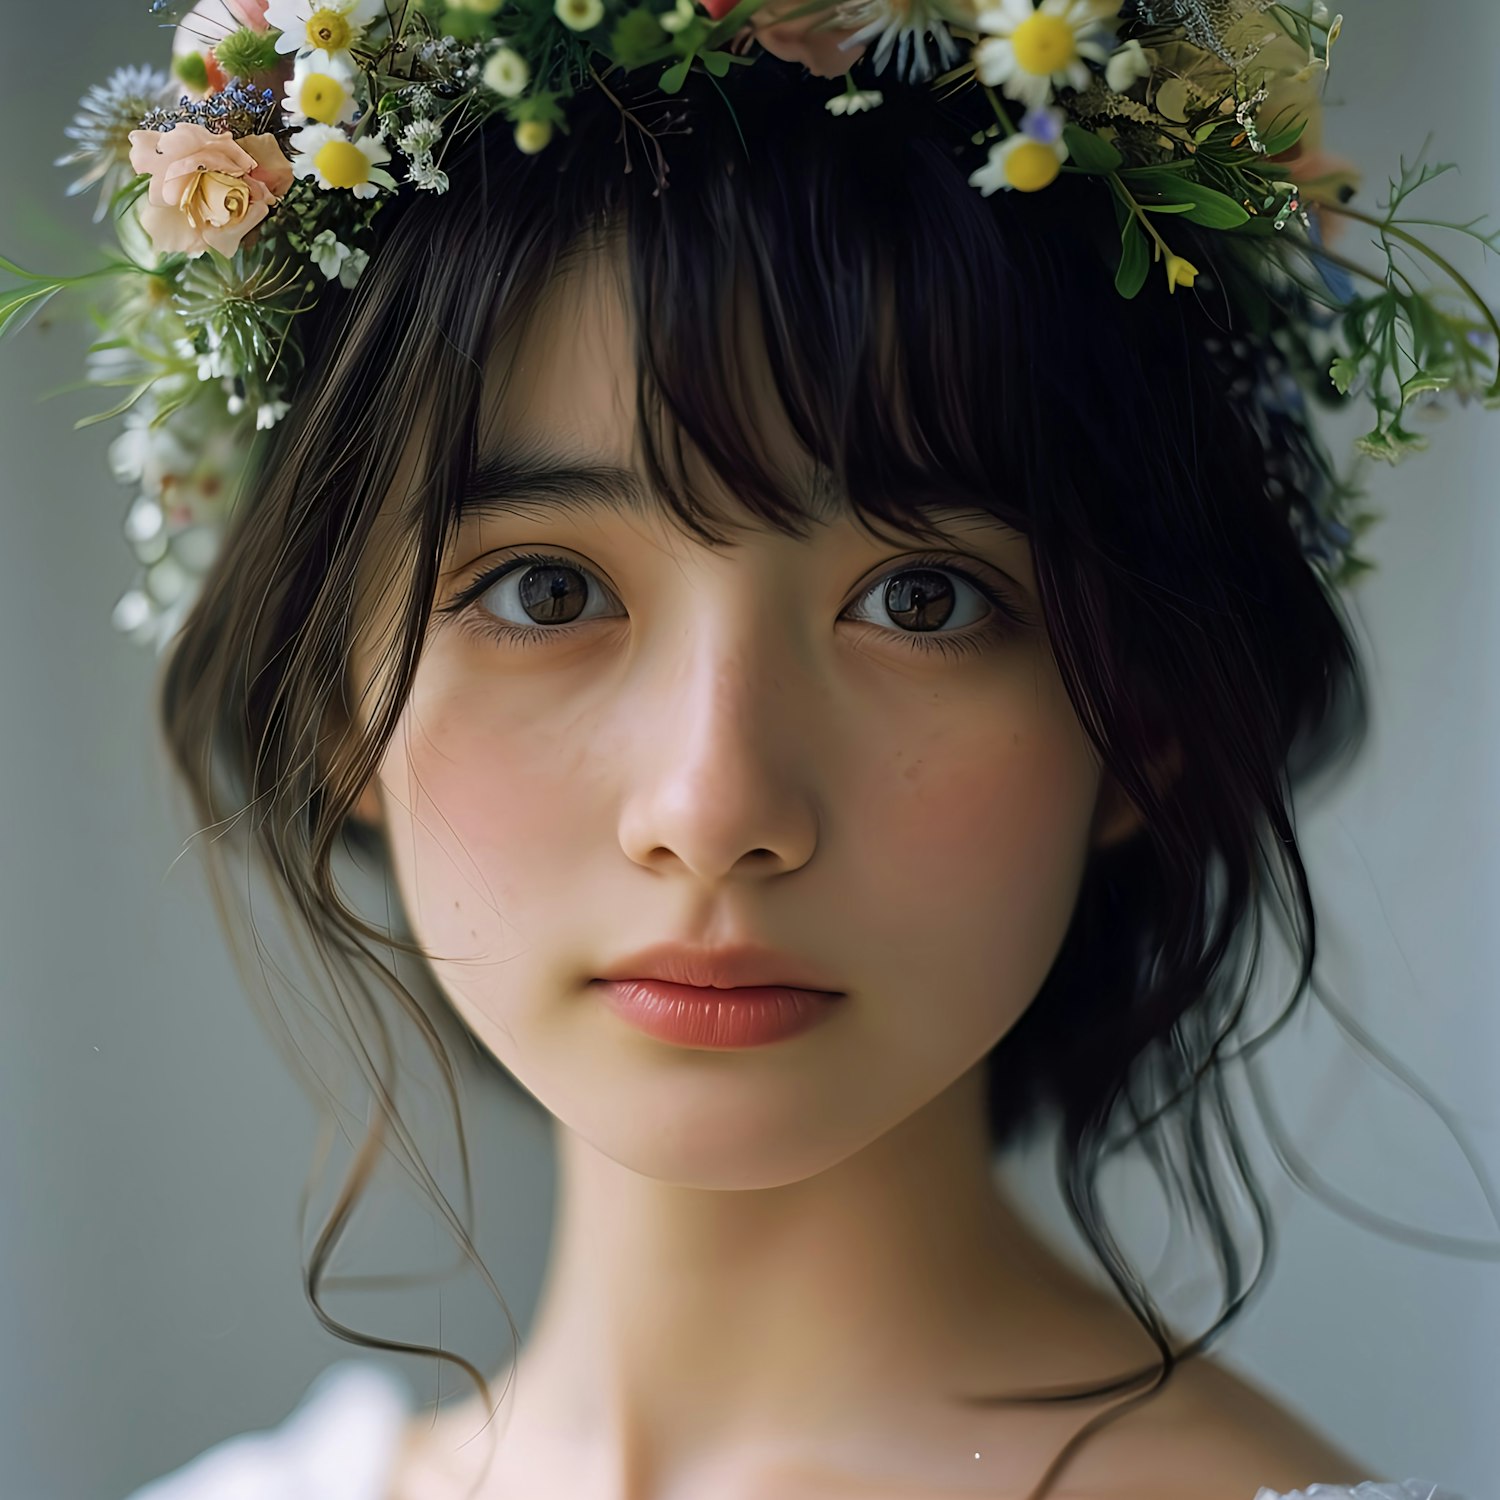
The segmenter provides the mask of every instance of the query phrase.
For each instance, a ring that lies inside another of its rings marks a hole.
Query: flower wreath
[[[1200,268],[1171,248],[1176,218],[1220,232],[1253,261],[1267,289],[1295,290],[1306,313],[1299,368],[1326,372],[1322,392],[1368,399],[1376,424],[1356,443],[1361,454],[1395,462],[1428,441],[1406,423],[1407,408],[1443,392],[1500,403],[1500,322],[1475,287],[1400,212],[1409,194],[1449,167],[1403,162],[1378,215],[1351,207],[1357,175],[1321,148],[1320,94],[1343,22],[1319,0],[679,0],[269,0],[203,0],[184,16],[173,0],[149,0],[149,13],[176,26],[170,70],[125,66],[88,92],[66,133],[76,144],[57,164],[86,167],[67,192],[100,189],[95,221],[111,215],[122,248],[83,276],[40,275],[0,257],[19,285],[0,295],[0,334],[16,330],[57,292],[108,277],[124,282],[88,354],[88,384],[130,387],[125,400],[77,425],[124,417],[108,456],[117,479],[139,489],[123,528],[142,569],[113,611],[115,629],[164,649],[213,559],[246,443],[289,411],[302,367],[296,320],[324,294],[354,287],[376,247],[372,223],[397,191],[446,192],[449,145],[497,113],[511,122],[516,150],[540,153],[567,124],[568,99],[620,71],[652,70],[664,95],[679,92],[694,68],[717,78],[767,52],[804,65],[812,88],[842,78],[825,107],[839,117],[879,107],[882,91],[855,85],[853,66],[942,89],[981,88],[995,118],[972,138],[982,152],[967,180],[981,193],[1043,191],[1065,172],[1101,178],[1118,225],[1117,291],[1134,298],[1158,265],[1170,292],[1193,287]],[[1377,516],[1347,513],[1359,490],[1340,479],[1300,525],[1304,553],[1341,585],[1370,568],[1352,542]],[[1342,218],[1370,225],[1387,264],[1373,273],[1331,247]],[[1442,226],[1500,250],[1479,220]],[[1441,278],[1421,286],[1414,264]]]

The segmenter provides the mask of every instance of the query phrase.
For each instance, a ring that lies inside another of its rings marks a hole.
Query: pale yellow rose
[[[135,130],[129,133],[131,166],[139,173],[151,174],[147,200],[138,210],[139,222],[159,252],[183,252],[195,258],[210,248],[230,257],[249,233],[256,228],[294,180],[293,168],[273,136],[265,134],[237,138],[185,122],[168,131]]]

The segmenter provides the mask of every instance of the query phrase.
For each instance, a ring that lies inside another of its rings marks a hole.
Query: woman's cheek
[[[574,855],[569,819],[577,816],[576,780],[569,774],[574,756],[557,754],[558,728],[555,722],[532,729],[508,713],[502,723],[498,709],[476,707],[474,692],[457,679],[447,685],[430,683],[414,697],[391,743],[382,770],[390,843],[413,929],[424,946],[437,957],[493,962],[555,900]]]
[[[1017,727],[1015,717],[1001,715],[986,725],[956,726],[891,763],[882,786],[869,786],[866,805],[881,809],[879,817],[861,823],[867,844],[858,867],[867,873],[858,901],[884,917],[872,929],[891,937],[885,968],[899,991],[918,992],[942,974],[947,1001],[976,1027],[1002,1035],[1029,1004],[1051,968],[1068,928],[1089,854],[1089,836],[1100,775],[1076,720],[1046,720]]]

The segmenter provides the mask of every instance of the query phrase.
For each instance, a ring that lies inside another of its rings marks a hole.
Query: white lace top
[[[386,1500],[389,1479],[413,1404],[404,1382],[384,1366],[365,1359],[344,1359],[328,1367],[314,1380],[291,1415],[270,1429],[240,1434],[218,1443],[176,1470],[134,1491],[124,1500]],[[1414,1477],[1401,1482],[1366,1481],[1353,1487],[1315,1483],[1291,1493],[1263,1487],[1245,1500],[1465,1500],[1461,1495]]]

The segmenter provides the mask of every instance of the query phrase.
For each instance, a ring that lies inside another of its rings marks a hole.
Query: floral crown
[[[120,244],[98,268],[76,276],[35,274],[0,256],[17,286],[0,294],[0,334],[16,330],[57,292],[112,278],[117,293],[87,354],[87,384],[130,388],[122,401],[76,425],[124,418],[108,457],[117,479],[139,490],[123,524],[141,571],[112,613],[116,630],[164,650],[214,558],[247,445],[291,408],[302,369],[297,319],[321,298],[354,288],[378,243],[373,223],[396,192],[447,192],[444,161],[452,143],[496,114],[510,122],[517,151],[538,154],[567,126],[568,101],[612,74],[646,72],[665,95],[680,92],[691,69],[719,78],[768,52],[804,67],[837,117],[879,107],[882,91],[856,85],[852,69],[944,90],[981,89],[994,120],[975,134],[970,184],[982,194],[1044,191],[1065,172],[1101,178],[1118,227],[1117,291],[1131,299],[1158,268],[1170,291],[1192,287],[1201,270],[1171,246],[1178,220],[1217,232],[1267,300],[1294,313],[1278,325],[1287,359],[1261,403],[1300,419],[1303,384],[1323,398],[1364,396],[1376,417],[1357,449],[1393,463],[1428,440],[1406,425],[1407,408],[1445,390],[1500,403],[1500,324],[1478,290],[1413,227],[1445,227],[1500,250],[1499,231],[1402,217],[1406,197],[1449,167],[1402,163],[1378,215],[1349,206],[1358,181],[1350,166],[1322,152],[1320,96],[1343,20],[1318,0],[679,0],[275,0],[202,0],[186,14],[170,0],[149,0],[150,15],[175,27],[170,70],[125,66],[88,92],[66,133],[77,146],[57,164],[86,168],[67,192],[100,188],[95,222],[111,216]],[[1293,517],[1306,557],[1342,585],[1372,566],[1352,546],[1373,515],[1347,513],[1358,491],[1319,460],[1325,482]],[[1369,225],[1386,264],[1370,271],[1331,248],[1343,218]]]

